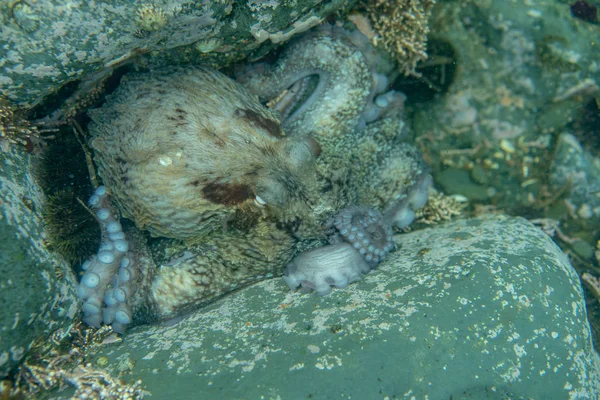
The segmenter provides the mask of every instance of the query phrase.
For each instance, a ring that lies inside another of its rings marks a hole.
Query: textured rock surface
[[[439,2],[434,11],[431,24],[432,36],[452,48],[458,65],[454,81],[447,94],[434,105],[434,110],[427,108],[416,120],[425,128],[431,125],[446,125],[446,131],[473,131],[473,141],[477,142],[485,138],[493,142],[503,139],[514,139],[522,135],[528,138],[535,138],[540,134],[564,127],[580,106],[597,94],[600,78],[597,51],[592,44],[600,31],[597,26],[572,17],[568,4],[551,0],[542,0],[534,2],[518,1],[509,3],[500,1],[472,2],[461,8],[450,2]],[[432,111],[438,118],[432,118]]]
[[[78,79],[109,66],[117,65],[144,53],[150,63],[202,62],[223,63],[247,54],[267,41],[278,43],[321,22],[327,15],[354,2],[340,0],[323,2],[310,0],[285,3],[249,1],[249,2],[165,0],[142,2],[132,0],[91,2],[79,0],[53,0],[49,1],[13,1],[0,3],[0,42],[5,43],[0,52],[0,93],[19,106],[28,106],[70,81]]]
[[[442,182],[447,193],[464,195],[475,201],[493,198],[496,206],[508,209],[531,205],[540,196],[542,183],[547,179],[544,150],[551,146],[567,124],[577,118],[583,106],[599,93],[600,72],[596,38],[600,32],[600,26],[572,17],[567,1],[541,0],[533,2],[518,0],[513,2],[493,1],[462,2],[459,8],[455,2],[437,2],[431,19],[430,63],[450,62],[442,68],[424,68],[421,72],[441,86],[446,85],[447,92],[419,108],[414,120],[414,131],[422,135],[423,145],[421,149],[433,170],[434,181]],[[469,171],[471,180],[458,179],[457,170]],[[407,93],[409,105],[421,93]],[[450,165],[450,173],[444,173]]]
[[[556,146],[556,150],[551,170],[550,180],[555,190],[559,190],[565,187],[569,188],[569,195],[567,199],[570,205],[580,218],[587,219],[593,218],[596,222],[600,217],[600,159],[594,156],[588,151],[584,150],[579,142],[573,135],[566,133],[560,135]]]
[[[45,246],[45,235],[41,217],[43,202],[43,195],[31,173],[31,156],[16,146],[10,146],[6,152],[0,152],[0,330],[0,378],[26,354],[29,347],[36,339],[45,338],[57,329],[66,328],[78,315],[79,305],[75,291],[75,279],[69,265],[61,258],[49,252]]]
[[[127,334],[123,343],[103,350],[113,371],[125,372],[125,379],[141,379],[155,397],[186,398],[190,396],[233,398],[401,398],[413,396],[434,398],[542,399],[596,398],[600,392],[600,382],[579,280],[567,258],[547,236],[523,219],[497,216],[492,218],[461,221],[396,237],[399,249],[361,282],[323,297],[289,292],[282,279],[265,281],[233,294],[171,326],[149,326],[137,328]]]

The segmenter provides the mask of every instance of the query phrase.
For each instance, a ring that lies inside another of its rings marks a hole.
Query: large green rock
[[[211,306],[170,324],[139,327],[127,333],[123,342],[103,349],[94,359],[105,362],[108,357],[110,370],[132,380],[142,379],[144,386],[157,398],[179,399],[200,398],[252,399],[345,398],[368,399],[390,398],[472,399],[598,399],[600,382],[580,283],[565,254],[543,233],[524,219],[497,216],[486,219],[464,220],[433,228],[397,236],[398,249],[376,270],[356,284],[325,297],[290,292],[281,278],[262,282],[222,299]]]
[[[550,181],[555,192],[568,187],[568,196],[566,200],[576,213],[579,218],[586,219],[591,219],[592,224],[597,224],[600,219],[600,177],[600,158],[594,156],[591,152],[584,149],[575,136],[568,133],[563,133],[558,138],[553,162],[550,171]]]
[[[229,0],[212,1],[204,0],[166,0],[156,1],[114,0],[91,2],[84,0],[47,0],[43,1],[0,1],[0,93],[19,106],[28,107],[55,91],[68,82],[80,79],[95,72],[131,61],[144,54],[152,62],[176,64],[183,62],[209,63],[222,66],[232,59],[239,59],[264,44],[279,43],[323,21],[329,14],[352,5],[356,0],[268,2],[260,1],[236,2]]]
[[[9,146],[0,153],[0,351],[0,379],[4,376],[23,359],[32,344],[37,340],[47,339],[49,335],[61,329],[65,332],[78,316],[79,304],[76,296],[74,275],[70,266],[65,260],[47,249],[47,236],[42,219],[44,197],[32,173],[32,157],[19,146]]]

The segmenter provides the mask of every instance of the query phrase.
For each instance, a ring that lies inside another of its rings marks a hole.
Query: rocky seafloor
[[[600,367],[597,350],[600,342],[600,89],[597,2],[552,0],[505,2],[479,1],[438,1],[429,14],[428,59],[417,64],[415,75],[395,75],[388,87],[407,96],[404,105],[405,141],[414,142],[429,167],[436,190],[411,227],[394,235],[395,248],[384,262],[358,282],[323,297],[290,290],[279,276],[239,289],[201,309],[189,311],[174,320],[133,327],[120,337],[105,327],[97,330],[82,325],[76,286],[81,263],[98,245],[99,232],[82,229],[91,222],[77,214],[65,222],[80,241],[56,248],[47,205],[68,201],[74,209],[91,194],[81,136],[70,136],[73,122],[87,124],[78,114],[102,102],[101,92],[115,83],[104,78],[102,65],[118,75],[136,69],[192,62],[222,67],[247,57],[254,62],[290,38],[326,21],[353,22],[371,40],[385,19],[365,23],[381,2],[373,1],[370,8],[344,2],[295,2],[277,7],[274,2],[214,2],[183,3],[166,1],[142,7],[128,2],[91,11],[82,34],[88,35],[81,48],[72,29],[62,43],[54,38],[81,18],[65,9],[62,1],[49,2],[52,18],[39,19],[43,2],[12,2],[0,5],[3,38],[13,47],[2,63],[2,128],[0,159],[0,350],[1,396],[20,398],[141,398],[148,394],[160,398],[355,398],[596,399],[600,394]],[[13,132],[30,129],[28,123],[9,127],[6,102],[34,108],[21,110],[31,120],[57,110],[53,103],[71,96],[51,117],[68,123],[38,137],[10,139]],[[393,4],[414,16],[433,2],[400,0]],[[92,75],[77,88],[63,83]],[[62,25],[51,22],[67,15],[74,17]],[[46,45],[48,61],[35,56]],[[105,28],[113,14],[117,29]],[[134,69],[126,64],[131,57],[137,58]]]

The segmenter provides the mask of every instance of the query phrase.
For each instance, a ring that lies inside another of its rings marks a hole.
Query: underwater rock
[[[600,219],[600,159],[584,149],[575,137],[568,133],[564,133],[559,136],[550,172],[550,181],[554,190],[558,192],[568,188],[567,204],[572,209],[572,214],[584,219]]]
[[[115,373],[129,364],[127,379],[141,380],[154,397],[165,397],[176,388],[178,396],[241,398],[275,397],[324,399],[350,395],[357,398],[402,397],[406,392],[418,398],[461,398],[466,392],[477,398],[564,398],[597,399],[600,392],[600,381],[580,282],[566,255],[540,230],[521,218],[495,216],[485,219],[463,220],[394,237],[399,248],[361,281],[323,297],[291,292],[281,278],[265,281],[244,289],[169,325],[144,326],[132,329],[124,342],[103,348],[97,356],[109,357],[108,369]]]
[[[504,139],[514,139],[522,135],[529,140],[534,139],[541,133],[559,129],[567,124],[581,106],[597,93],[600,79],[597,52],[590,44],[597,36],[598,32],[570,15],[569,7],[559,2],[544,1],[531,4],[524,2],[513,4],[502,2],[474,3],[458,8],[454,4],[439,2],[434,9],[431,21],[432,36],[454,52],[450,60],[431,52],[430,57],[446,67],[435,70],[442,75],[451,68],[457,68],[447,94],[431,102],[417,115],[417,124],[428,126],[439,124],[472,136],[475,143],[484,139],[494,142]],[[438,75],[427,78],[439,79]]]
[[[67,331],[69,326],[79,317],[78,312],[80,308],[75,289],[76,280],[68,262],[47,248],[47,233],[42,218],[45,198],[34,177],[32,170],[33,160],[23,147],[10,146],[4,151],[0,151],[0,245],[0,378],[6,375],[10,369],[16,366],[36,340],[45,340],[57,330]]]
[[[536,206],[548,175],[546,162],[548,149],[556,134],[578,117],[583,106],[598,96],[600,77],[598,53],[592,44],[598,36],[598,28],[573,17],[566,2],[542,1],[533,3],[522,1],[511,3],[499,1],[472,2],[457,7],[456,3],[439,1],[435,6],[430,20],[431,40],[437,46],[430,46],[429,59],[416,69],[423,74],[423,82],[434,82],[429,99],[416,106],[413,130],[420,134],[421,149],[426,159],[431,161],[434,179],[439,182],[444,181],[443,173],[449,167],[466,171],[480,171],[478,179],[486,182],[481,189],[465,187],[461,194],[475,201],[484,197],[493,197],[495,206],[517,213],[524,207]],[[409,104],[423,97],[422,93],[407,86],[405,90]]]
[[[166,0],[158,2],[120,1],[106,1],[91,3],[81,0],[51,0],[30,2],[19,1],[5,2],[0,6],[0,41],[7,43],[0,75],[0,91],[13,102],[23,107],[31,106],[66,83],[82,78],[100,70],[120,65],[146,55],[148,63],[172,65],[185,62],[199,62],[222,66],[235,59],[239,60],[264,43],[279,43],[322,22],[326,16],[338,10],[351,7],[354,1],[322,1],[307,0],[292,2],[234,2],[229,0],[221,1],[198,0],[194,1]]]

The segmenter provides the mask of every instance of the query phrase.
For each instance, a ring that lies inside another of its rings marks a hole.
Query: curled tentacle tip
[[[332,291],[332,287],[345,287],[358,280],[370,269],[362,255],[346,242],[341,244],[328,245],[304,252],[297,256],[287,267],[284,274],[284,280],[292,290],[301,287],[303,291],[313,290],[320,295],[327,295]]]
[[[386,222],[381,214],[377,211],[365,206],[355,206],[342,209],[334,219],[334,225],[337,230],[337,234],[346,242],[362,255],[369,265],[374,266],[382,260],[393,247],[393,243],[392,239],[393,233],[391,226]]]

